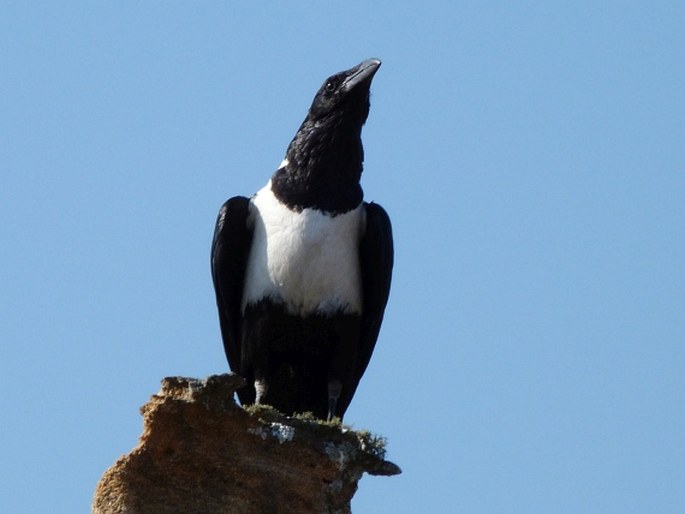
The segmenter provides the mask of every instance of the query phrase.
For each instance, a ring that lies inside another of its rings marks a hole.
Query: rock
[[[364,432],[355,432],[340,425],[325,423],[310,417],[285,417],[269,407],[256,406],[244,410],[233,401],[233,392],[245,383],[238,375],[220,375],[201,380],[179,377],[164,378],[161,391],[140,409],[144,418],[144,430],[137,447],[106,471],[97,486],[92,507],[92,514],[253,513],[350,513],[350,501],[364,472],[374,475],[392,475],[400,473],[400,468],[384,459],[383,441]]]

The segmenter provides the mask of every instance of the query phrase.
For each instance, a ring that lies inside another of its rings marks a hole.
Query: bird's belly
[[[254,231],[253,242],[248,261],[243,301],[243,306],[268,298],[284,304],[289,313],[303,315],[313,313],[326,314],[338,311],[353,313],[361,313],[361,281],[358,248],[363,218],[363,207],[334,217],[313,209],[305,209],[301,212],[293,212],[280,203],[271,193],[270,189],[265,188],[253,198]]]

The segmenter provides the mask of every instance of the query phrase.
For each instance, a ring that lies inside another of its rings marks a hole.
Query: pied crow
[[[393,264],[393,242],[390,220],[380,205],[364,202],[360,182],[363,158],[361,131],[369,112],[370,84],[382,61],[371,58],[352,68],[329,77],[318,90],[305,119],[287,149],[285,158],[265,186],[250,198],[236,195],[223,205],[218,216],[211,251],[211,265],[224,348],[231,369],[245,378],[248,384],[237,392],[242,404],[260,403],[270,405],[288,415],[308,411],[320,418],[343,417],[373,352],[388,298]]]

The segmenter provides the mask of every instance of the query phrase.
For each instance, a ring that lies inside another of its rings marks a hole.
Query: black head
[[[361,130],[369,112],[369,96],[372,79],[381,64],[379,59],[368,59],[353,68],[333,75],[326,80],[316,94],[306,117],[288,148],[286,155],[288,164],[276,172],[272,179],[272,187],[279,199],[296,210],[311,207],[335,213],[344,212],[357,206],[362,200],[362,192],[359,182],[362,173],[363,151],[361,140]]]
[[[339,119],[343,118],[350,123],[359,123],[359,131],[369,114],[369,91],[372,79],[382,62],[377,59],[368,59],[348,70],[335,74],[327,79],[316,94],[309,111],[307,119],[324,123],[327,119]]]

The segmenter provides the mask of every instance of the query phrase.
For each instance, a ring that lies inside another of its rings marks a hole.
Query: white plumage
[[[250,201],[250,221],[254,228],[253,240],[247,264],[245,285],[241,308],[265,298],[283,302],[289,313],[303,316],[314,313],[329,314],[338,311],[349,313],[362,313],[361,279],[359,257],[359,241],[363,232],[365,220],[363,203],[348,213],[331,216],[315,209],[304,209],[300,212],[291,211],[273,195],[270,181]]]

